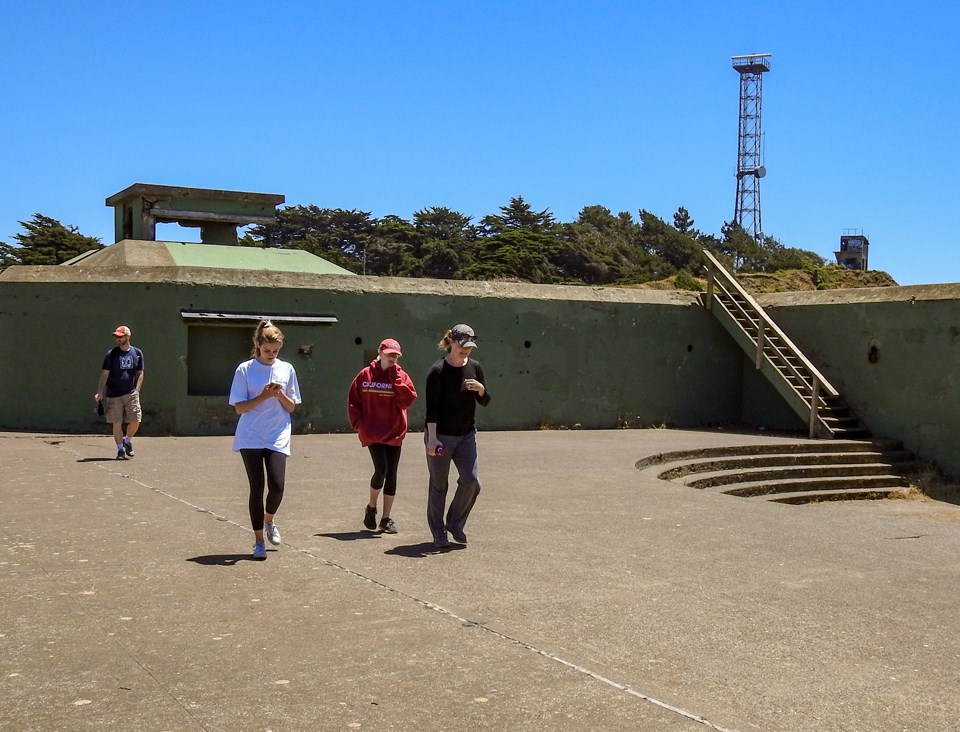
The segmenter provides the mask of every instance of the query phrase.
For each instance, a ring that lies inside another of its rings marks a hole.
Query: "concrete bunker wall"
[[[495,402],[480,412],[481,429],[644,426],[697,427],[723,423],[802,431],[804,426],[693,295],[608,288],[565,287],[211,270],[194,268],[101,269],[87,272],[75,267],[14,267],[0,275],[0,332],[7,347],[0,380],[0,429],[84,432],[105,430],[93,411],[93,395],[101,359],[112,343],[109,333],[121,321],[134,329],[134,343],[147,353],[144,434],[230,434],[236,419],[225,398],[235,364],[248,356],[251,327],[189,325],[180,314],[183,308],[223,311],[319,313],[337,316],[333,326],[280,323],[287,337],[283,356],[297,366],[306,401],[297,414],[297,430],[348,431],[344,396],[350,382],[386,335],[398,338],[407,350],[402,362],[421,391],[427,368],[441,354],[435,347],[444,329],[461,320],[473,324],[481,340],[476,356],[485,365]],[[960,476],[960,313],[960,284],[767,295],[757,300],[841,392],[875,436],[893,438],[953,476]],[[410,409],[411,429],[422,429],[423,400]]]
[[[237,361],[249,357],[251,326],[188,324],[180,310],[316,313],[337,316],[335,325],[309,325],[279,322],[286,339],[282,357],[296,365],[305,400],[295,417],[299,431],[348,431],[346,390],[357,371],[371,360],[382,337],[396,337],[406,348],[402,363],[421,392],[429,365],[442,355],[436,346],[444,330],[460,320],[474,325],[480,339],[476,355],[486,370],[494,402],[479,415],[482,429],[529,429],[579,425],[585,429],[656,425],[690,427],[741,421],[741,352],[691,294],[563,287],[231,272],[227,278],[181,268],[174,274],[80,272],[74,268],[56,268],[59,281],[31,281],[28,271],[0,281],[0,329],[7,342],[23,342],[22,333],[34,344],[16,369],[17,379],[4,378],[0,387],[3,406],[0,428],[54,431],[103,431],[104,425],[93,413],[93,396],[102,356],[112,344],[111,331],[120,322],[132,326],[134,344],[146,352],[143,434],[215,435],[232,433],[236,418],[225,397]],[[423,399],[410,408],[411,429],[423,429]]]
[[[960,285],[951,284],[768,295],[759,299],[770,315],[837,388],[875,436],[897,439],[921,458],[934,461],[948,474],[960,477],[960,447],[956,437],[960,432]]]

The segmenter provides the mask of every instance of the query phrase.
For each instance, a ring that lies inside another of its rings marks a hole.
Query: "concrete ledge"
[[[939,284],[937,285],[919,285],[888,287],[862,288],[761,294],[753,297],[765,308],[773,308],[787,306],[830,305],[862,303],[903,302],[934,300],[960,300],[960,284]]]
[[[647,303],[670,305],[699,305],[698,293],[627,288],[550,285],[488,281],[465,281],[324,274],[282,271],[270,271],[270,287],[321,289],[336,292],[369,292],[420,295],[510,298],[604,302]],[[12,266],[0,273],[0,281],[17,282],[122,282],[181,283],[262,287],[264,283],[264,270],[240,270],[231,268],[174,266],[164,242],[137,242],[125,241],[113,246],[123,246],[122,259],[104,257],[105,266],[93,266],[85,259],[82,266],[56,266],[50,265]]]

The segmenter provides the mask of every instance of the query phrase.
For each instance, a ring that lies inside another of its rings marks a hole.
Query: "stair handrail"
[[[781,349],[766,333],[767,326],[758,316],[754,317],[755,310],[747,310],[721,282],[717,281],[713,285],[725,294],[730,302],[726,304],[728,310],[734,306],[757,330],[756,339],[744,325],[740,324],[742,331],[756,344],[755,368],[761,369],[764,357],[771,362],[779,370],[783,369],[797,378],[812,391],[813,383],[807,384],[808,379],[813,382],[810,376],[799,369],[785,356],[783,350],[787,351],[789,356],[789,348]],[[804,393],[794,384],[794,388],[801,397],[806,398]],[[774,362],[773,354],[777,357],[779,364]],[[736,321],[736,315],[731,313]]]
[[[747,302],[764,325],[772,330],[787,346],[794,357],[798,359],[809,372],[814,381],[812,410],[816,412],[816,403],[819,396],[818,392],[825,391],[830,397],[838,397],[839,393],[832,385],[804,355],[800,350],[766,313],[763,309],[743,288],[710,251],[704,248],[703,253],[710,264],[707,268],[708,274],[706,308],[711,310],[712,302],[714,297],[713,288],[714,279],[721,279],[730,286]]]

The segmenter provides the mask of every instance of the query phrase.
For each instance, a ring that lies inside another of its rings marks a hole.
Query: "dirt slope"
[[[888,273],[880,271],[855,271],[832,267],[824,267],[816,271],[817,284],[814,280],[815,272],[806,270],[785,270],[774,273],[742,273],[735,276],[738,281],[749,293],[761,293],[877,287],[898,286]],[[681,275],[679,284],[676,276],[656,281],[644,283],[638,287],[653,289],[680,289],[705,291],[707,282],[701,278],[692,278]]]

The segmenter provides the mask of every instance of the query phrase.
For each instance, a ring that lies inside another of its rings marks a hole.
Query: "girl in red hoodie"
[[[376,359],[356,376],[348,392],[348,409],[351,426],[358,433],[361,445],[368,448],[374,465],[374,472],[370,482],[370,492],[363,522],[368,530],[377,530],[377,504],[381,491],[383,492],[383,512],[379,525],[380,531],[393,534],[398,531],[390,515],[396,491],[397,473],[402,443],[407,431],[407,409],[418,397],[411,379],[397,362],[403,351],[396,340],[388,338],[381,342]]]

